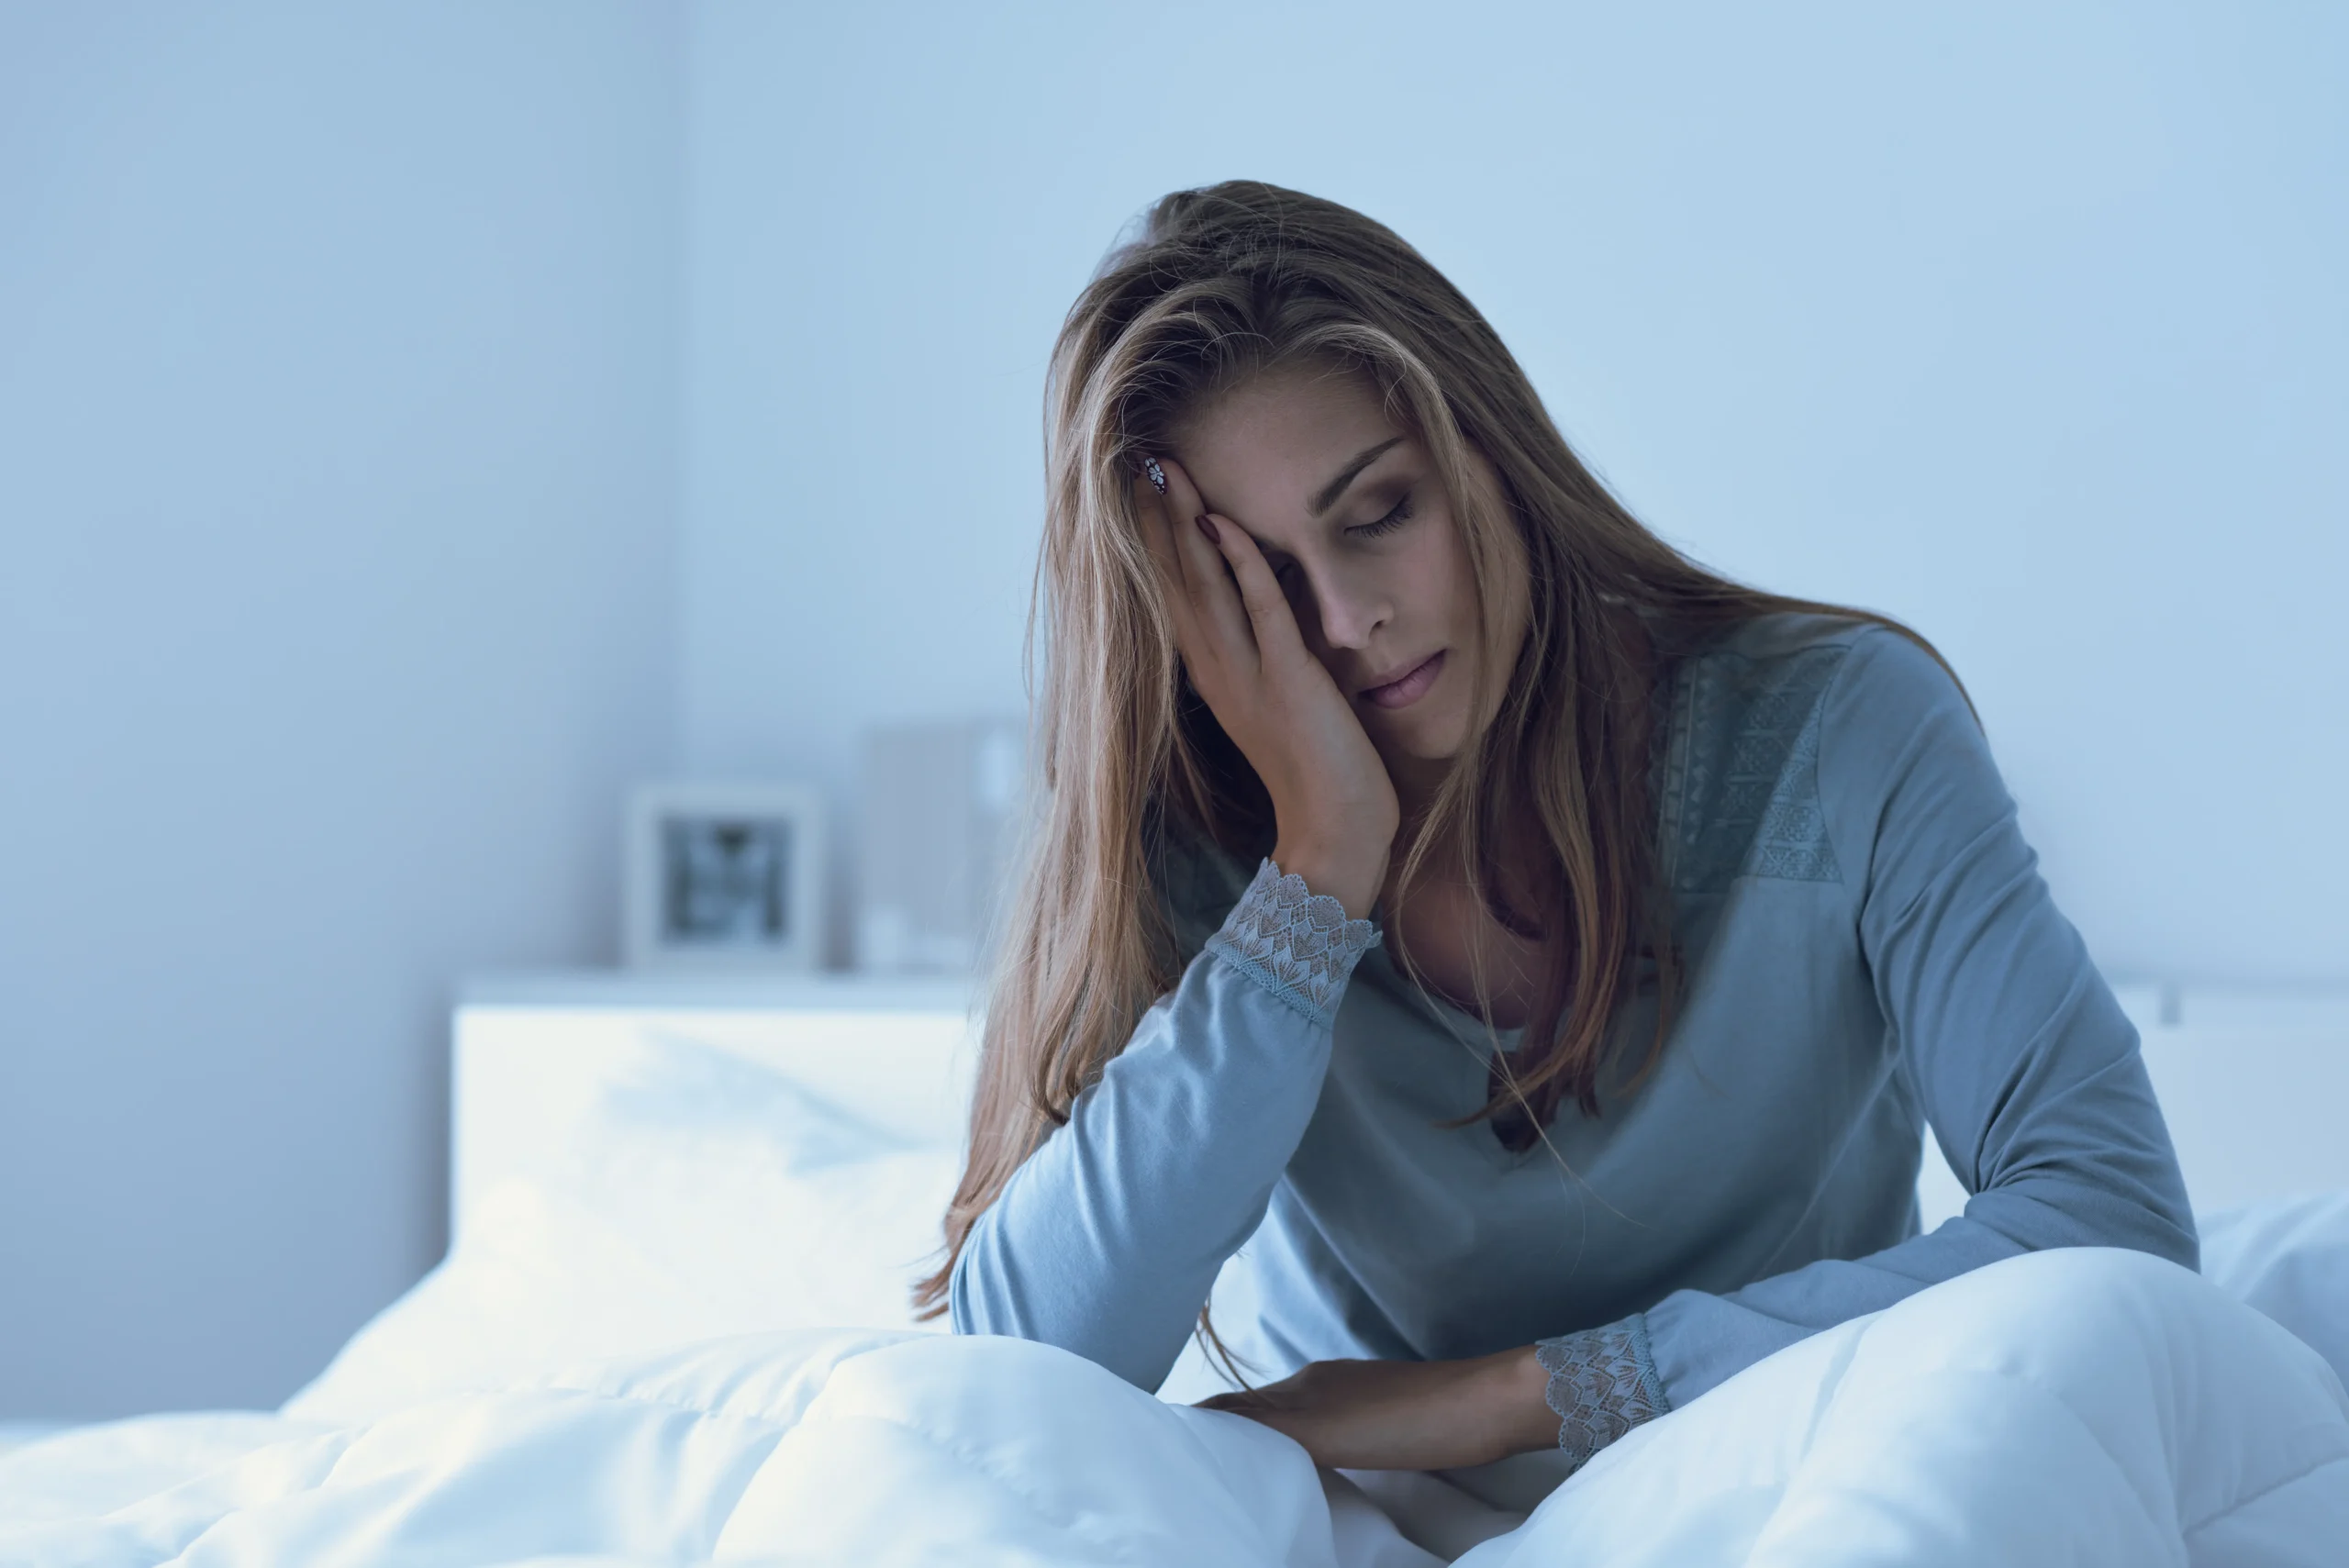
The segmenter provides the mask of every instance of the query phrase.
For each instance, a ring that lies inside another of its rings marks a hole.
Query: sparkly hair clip
[[[1143,456],[1140,466],[1141,473],[1152,484],[1161,496],[1164,496],[1169,490],[1164,472],[1156,459],[1151,456]]]

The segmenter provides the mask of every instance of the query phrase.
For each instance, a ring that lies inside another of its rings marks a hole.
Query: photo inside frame
[[[783,944],[791,940],[789,911],[793,824],[783,818],[673,816],[662,818],[661,828],[662,886],[660,940],[663,945],[691,947],[764,947]]]

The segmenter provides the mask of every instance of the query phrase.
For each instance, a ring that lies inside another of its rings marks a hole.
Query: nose
[[[1330,649],[1357,651],[1367,649],[1377,631],[1392,617],[1391,601],[1374,584],[1324,566],[1301,573],[1309,604],[1297,606],[1301,618],[1310,617],[1321,642]]]

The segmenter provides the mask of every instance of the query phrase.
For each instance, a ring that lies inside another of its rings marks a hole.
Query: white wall
[[[2340,432],[2349,425],[2347,17],[2336,6],[1415,6],[1408,4],[789,7],[719,0],[695,9],[688,140],[683,754],[701,770],[802,772],[845,789],[866,722],[1012,707],[1038,514],[1040,380],[1056,321],[1123,220],[1163,190],[1244,173],[1354,203],[1412,239],[1496,320],[1581,449],[1655,526],[1705,560],[1773,587],[1875,606],[1910,618],[1950,653],[1978,699],[2057,891],[2110,971],[2171,980],[2349,982],[2349,820],[2336,806],[2349,765],[2349,662],[2332,628],[2348,559]]]
[[[479,967],[609,959],[616,928],[616,838],[623,783],[668,762],[673,705],[677,27],[665,6],[619,4],[110,4],[0,6],[0,1418],[61,1418],[281,1399],[440,1251],[447,1012],[453,977]]]

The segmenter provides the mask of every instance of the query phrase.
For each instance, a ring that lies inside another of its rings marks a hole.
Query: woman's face
[[[1471,706],[1485,640],[1471,562],[1452,498],[1421,443],[1393,420],[1371,388],[1355,375],[1303,367],[1266,373],[1218,397],[1177,428],[1172,448],[1210,511],[1244,528],[1279,576],[1307,643],[1348,700],[1399,786],[1427,788],[1481,729],[1487,717]],[[1502,606],[1512,626],[1499,642],[1513,653],[1522,632],[1522,608]],[[1484,484],[1493,483],[1482,458],[1473,458]]]

